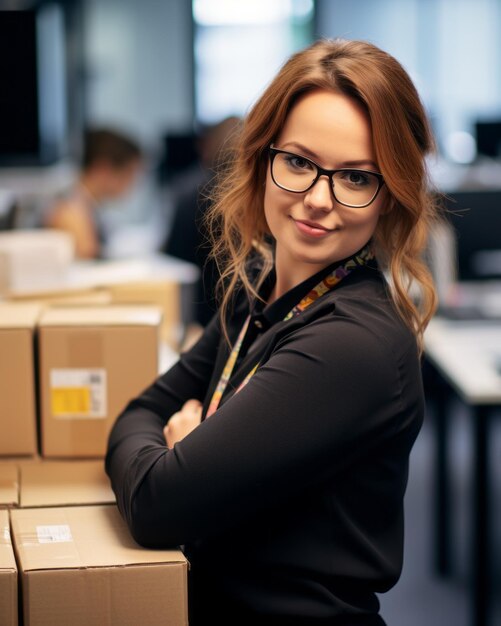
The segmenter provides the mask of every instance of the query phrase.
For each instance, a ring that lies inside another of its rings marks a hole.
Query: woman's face
[[[302,194],[286,191],[275,184],[268,166],[264,199],[265,216],[270,230],[276,241],[276,266],[292,272],[302,280],[333,263],[351,255],[361,248],[373,235],[386,196],[384,186],[373,202],[364,208],[350,208],[339,203],[335,200],[329,179],[322,175],[312,188]],[[367,115],[357,102],[339,93],[319,89],[304,95],[293,107],[280,134],[274,144],[275,148],[291,152],[311,160],[325,169],[354,168],[379,172],[372,143],[370,124]],[[307,162],[297,159],[285,167],[305,169],[310,167]],[[350,181],[359,184],[361,179],[355,175]]]

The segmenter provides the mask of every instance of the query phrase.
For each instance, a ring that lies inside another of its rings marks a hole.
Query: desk
[[[443,383],[437,394],[437,526],[438,567],[443,574],[447,573],[449,566],[448,534],[447,417],[447,404],[452,391],[471,408],[474,437],[474,450],[473,487],[474,491],[472,539],[471,544],[471,574],[473,585],[473,597],[472,626],[490,626],[489,618],[492,595],[492,530],[489,525],[490,503],[490,469],[489,429],[491,419],[495,412],[501,409],[501,321],[456,321],[434,318],[425,333],[425,356]]]

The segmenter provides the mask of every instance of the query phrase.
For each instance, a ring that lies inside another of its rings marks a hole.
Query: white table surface
[[[167,344],[161,341],[159,349],[159,369],[158,371],[159,375],[163,374],[179,360],[179,353],[177,352]]]
[[[32,285],[27,282],[23,289],[11,290],[9,296],[44,296],[56,292],[65,291],[69,293],[79,290],[133,282],[150,281],[170,281],[177,282],[182,285],[192,285],[199,279],[200,271],[196,265],[171,256],[160,254],[153,254],[143,256],[113,260],[76,260],[70,264],[63,274],[53,277],[49,277],[42,286],[38,280]]]
[[[501,321],[458,321],[435,317],[430,323],[425,333],[425,353],[462,398],[469,404],[501,404]]]

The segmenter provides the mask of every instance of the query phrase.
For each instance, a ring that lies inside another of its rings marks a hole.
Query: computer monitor
[[[489,120],[478,120],[475,124],[475,129],[477,149],[478,154],[495,158],[501,157],[501,118],[497,119]]]
[[[458,280],[480,280],[501,278],[501,190],[492,190],[456,191],[447,194],[445,199],[446,219],[453,227],[456,239],[456,247]]]
[[[64,22],[61,8],[54,3],[30,10],[1,11],[0,28],[0,166],[37,165],[52,163],[61,157],[65,149],[67,127],[64,49]]]

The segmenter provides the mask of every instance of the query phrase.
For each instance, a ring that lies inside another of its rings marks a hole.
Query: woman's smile
[[[296,219],[291,217],[300,233],[307,236],[307,237],[311,237],[316,239],[325,237],[331,234],[336,229],[330,229],[323,226],[315,222],[308,220],[302,220]]]

